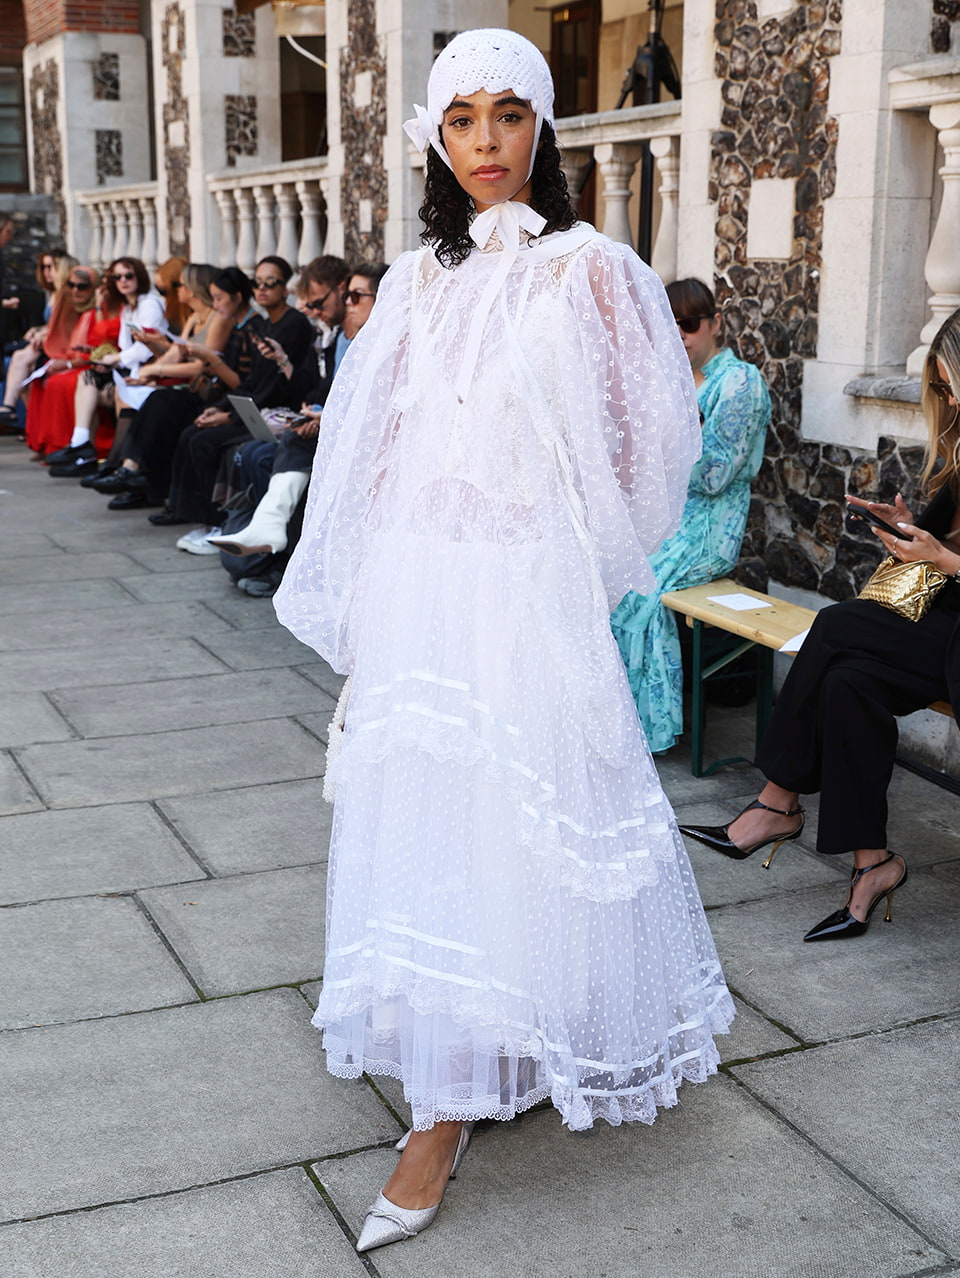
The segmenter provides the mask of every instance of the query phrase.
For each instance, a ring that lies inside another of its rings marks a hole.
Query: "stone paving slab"
[[[296,721],[309,731],[312,735],[325,744],[329,743],[329,729],[335,710],[332,708],[315,714],[300,714],[296,715]]]
[[[228,673],[164,681],[150,685],[122,684],[116,687],[59,691],[51,695],[53,701],[84,738],[157,732],[247,721],[260,721],[296,715],[299,711],[331,707],[330,697],[291,670],[280,668],[248,673]]]
[[[298,1167],[169,1195],[10,1226],[2,1231],[2,1244],[8,1273],[36,1278],[182,1278],[347,1278],[367,1271],[304,1171]]]
[[[151,889],[138,894],[188,972],[207,998],[318,978],[323,971],[326,867],[316,866],[269,871],[175,887]]]
[[[803,933],[843,903],[844,890],[805,892],[741,906],[730,906],[711,911],[709,918],[728,982],[740,995],[808,1043],[863,1033],[960,1008],[960,950],[956,938],[956,901],[930,873],[913,873],[905,887],[894,895],[893,924],[884,923],[882,902],[866,935],[846,941],[803,943]]]
[[[166,573],[153,572],[119,578],[118,582],[134,598],[142,602],[167,602],[201,598],[213,603],[230,598],[236,591],[228,575],[222,571],[218,574],[194,572]]]
[[[145,918],[130,899],[77,898],[4,909],[0,923],[0,971],[7,973],[0,1002],[0,1028],[9,1029],[103,1016],[192,1001],[197,995]],[[123,981],[116,980],[122,970]]]
[[[0,816],[36,811],[42,809],[43,803],[10,754],[3,750],[0,754]]]
[[[21,903],[43,899],[99,893],[128,892],[138,888],[204,878],[204,873],[155,812],[144,803],[44,812],[5,818],[0,843],[0,904]]]
[[[240,787],[272,781],[287,780],[323,775],[324,749],[312,736],[287,720],[272,720],[261,723],[190,729],[140,736],[98,738],[94,740],[37,745],[18,752],[19,761],[50,807],[65,807],[119,802]]]
[[[167,573],[202,572],[220,576],[225,575],[218,557],[193,554],[176,549],[175,541],[190,529],[189,524],[172,528],[150,529],[151,536],[146,542],[131,547],[129,553],[135,565],[150,572]]]
[[[332,697],[335,703],[338,701],[346,677],[337,673],[322,659],[318,659],[316,663],[306,667],[301,671],[305,676],[324,690]]]
[[[0,694],[0,748],[69,739],[73,736],[68,726],[44,695],[38,692]]]
[[[46,613],[68,609],[72,612],[136,605],[134,597],[117,582],[102,579],[80,580],[71,579],[58,582],[33,583],[9,586],[5,584],[0,592],[0,617],[20,618],[35,613]]]
[[[567,1133],[554,1112],[531,1113],[522,1123],[497,1124],[478,1134],[433,1226],[415,1239],[369,1253],[381,1278],[470,1278],[493,1273],[523,1274],[523,1278],[669,1276],[673,1278],[854,1278],[893,1278],[948,1259],[729,1081],[716,1079],[696,1088],[685,1087],[679,1108],[661,1114],[653,1127],[599,1127],[584,1135]],[[351,1229],[357,1230],[365,1210],[396,1163],[395,1153],[377,1150],[316,1164],[314,1169]],[[510,1266],[491,1270],[491,1256]]]
[[[0,1167],[0,1220],[12,1220],[163,1193],[326,1156],[382,1142],[395,1133],[396,1124],[366,1085],[347,1086],[327,1075],[305,1002],[295,990],[281,990],[204,1004],[0,1035],[0,1126],[8,1146]]]
[[[224,633],[225,626],[221,627],[220,633],[204,634],[204,646],[233,670],[255,670],[281,666],[297,666],[321,661],[320,657],[278,624],[269,629],[229,633]]]
[[[846,869],[803,851],[800,841],[785,843],[779,849],[768,870],[761,865],[771,849],[763,850],[744,860],[734,860],[712,850],[692,839],[684,839],[703,902],[707,908],[781,896],[785,892],[828,886],[835,892],[839,890],[837,885],[846,883]],[[716,800],[707,803],[678,805],[675,809],[678,822],[697,824],[724,824],[730,822],[742,808],[738,803],[728,804]]]
[[[327,859],[333,807],[322,800],[322,781],[309,779],[160,800],[158,806],[205,865],[218,875],[224,875],[316,863]]]
[[[723,1062],[747,1059],[775,1052],[781,1052],[797,1046],[797,1040],[785,1033],[754,1009],[743,1002],[740,998],[734,997],[737,1014],[730,1033],[726,1035],[718,1035],[715,1040]]]
[[[138,565],[126,555],[114,552],[94,552],[87,554],[69,554],[51,545],[52,553],[15,559],[5,565],[2,578],[5,590],[8,584],[36,585],[59,582],[70,582],[89,579],[115,578],[135,571]]]
[[[238,630],[274,629],[279,625],[274,609],[271,597],[253,597],[233,587],[230,594],[205,599],[206,606]]]
[[[0,618],[0,649],[9,652],[28,650],[32,652],[49,647],[57,648],[72,645],[102,645],[108,649],[116,648],[118,634],[123,633],[125,645],[138,645],[141,641],[199,635],[215,637],[229,628],[227,624],[197,602],[183,602],[104,608],[94,613],[77,615],[72,612],[50,612],[11,618]]]
[[[100,686],[128,681],[142,684],[174,677],[225,672],[226,667],[193,639],[161,639],[129,646],[93,646],[83,645],[45,649],[41,659],[31,652],[0,653],[0,690],[23,691]]]
[[[829,1045],[792,1056],[734,1067],[734,1074],[885,1200],[928,1233],[932,1240],[956,1257],[960,1251],[960,1136],[956,1119],[956,1071],[960,1050],[960,1021],[948,1019]]]

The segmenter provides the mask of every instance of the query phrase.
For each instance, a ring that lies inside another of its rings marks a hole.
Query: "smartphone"
[[[881,519],[864,508],[852,506],[848,506],[848,515],[872,527],[878,528],[887,533],[901,540],[910,541],[914,539],[911,535]]]

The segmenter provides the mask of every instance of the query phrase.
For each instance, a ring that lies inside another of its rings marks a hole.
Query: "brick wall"
[[[31,42],[40,43],[63,31],[83,31],[137,33],[140,29],[139,0],[24,0],[23,9],[25,14],[27,39]]]
[[[26,42],[26,32],[22,0],[0,0],[0,65],[20,65],[23,47]]]

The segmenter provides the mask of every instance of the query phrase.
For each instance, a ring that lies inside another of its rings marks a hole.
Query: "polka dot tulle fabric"
[[[699,422],[689,368],[659,282],[630,252],[581,226],[524,243],[496,296],[463,394],[467,330],[502,256],[496,241],[453,270],[441,268],[429,250],[403,255],[383,282],[372,317],[349,351],[326,409],[303,534],[275,602],[282,622],[339,670],[353,674],[340,748],[327,780],[335,796],[324,982],[317,1015],[332,1072],[349,1078],[366,1071],[402,1077],[418,1128],[442,1119],[506,1118],[548,1097],[573,1129],[596,1120],[651,1122],[685,1078],[700,1081],[717,1068],[712,1033],[725,1031],[733,1011],[682,843],[642,735],[607,618],[626,590],[653,584],[645,558],[680,519],[688,470],[699,449]]]

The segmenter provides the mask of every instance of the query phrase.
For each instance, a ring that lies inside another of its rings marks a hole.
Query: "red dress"
[[[27,404],[26,441],[33,450],[44,455],[67,446],[70,442],[74,427],[74,395],[78,380],[88,364],[51,374],[31,384]],[[71,334],[71,345],[95,347],[103,343],[117,344],[120,324],[119,315],[112,317],[99,315],[94,308],[80,316]],[[111,446],[113,431],[113,414],[102,406],[97,412],[97,428],[94,441],[98,456],[106,456]]]

